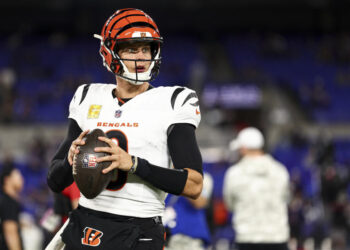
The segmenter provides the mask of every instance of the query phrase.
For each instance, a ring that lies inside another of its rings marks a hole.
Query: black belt
[[[152,221],[156,224],[162,224],[162,218],[163,217],[159,216],[144,218],[128,216],[124,216],[105,212],[95,210],[84,207],[80,205],[79,204],[78,208],[81,212],[89,214],[106,219],[109,219],[120,222],[126,222],[138,224],[143,224],[143,223]]]

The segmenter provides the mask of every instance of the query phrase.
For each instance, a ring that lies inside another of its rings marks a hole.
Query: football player
[[[52,250],[55,246],[61,246],[60,241],[62,237],[66,249],[83,249],[89,246],[93,246],[99,249],[163,249],[165,235],[161,218],[164,208],[164,201],[167,193],[193,198],[197,198],[201,192],[203,183],[202,170],[202,158],[196,141],[195,130],[201,119],[198,97],[194,91],[185,87],[153,87],[150,83],[158,74],[161,61],[161,48],[163,41],[156,24],[144,11],[131,8],[116,11],[105,23],[100,35],[95,35],[100,41],[100,53],[105,67],[116,76],[116,84],[85,84],[78,88],[70,104],[68,134],[52,160],[48,176],[48,185],[55,192],[60,192],[73,182],[72,169],[74,155],[79,153],[78,146],[85,144],[82,137],[95,128],[101,128],[109,138],[98,138],[110,146],[94,148],[98,152],[108,152],[110,156],[101,157],[97,161],[109,161],[113,162],[102,172],[117,171],[116,178],[96,197],[90,200],[81,195],[78,208],[70,215],[70,219],[54,238],[47,248]]]
[[[6,164],[1,168],[0,175],[0,241],[0,249],[24,249],[23,242],[22,232],[19,218],[21,213],[20,194],[24,185],[24,179],[19,169],[15,168],[14,164]]]

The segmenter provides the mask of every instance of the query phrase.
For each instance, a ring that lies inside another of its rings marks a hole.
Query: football
[[[112,162],[96,162],[97,158],[102,157],[109,154],[102,152],[95,152],[94,149],[96,147],[109,147],[108,144],[98,139],[99,136],[103,136],[106,137],[105,133],[99,129],[94,129],[82,139],[85,140],[85,144],[79,147],[79,153],[74,156],[73,165],[73,177],[80,191],[86,198],[91,199],[95,198],[98,195],[104,190],[112,179],[113,171],[106,174],[101,173],[103,169],[108,167]]]

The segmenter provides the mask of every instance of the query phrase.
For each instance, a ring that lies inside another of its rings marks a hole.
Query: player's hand
[[[83,145],[85,144],[85,140],[84,142],[83,138],[88,132],[89,134],[89,130],[86,130],[82,132],[77,139],[73,141],[69,150],[68,155],[68,161],[71,166],[72,166],[74,157],[74,155],[79,153],[78,145],[79,146]]]
[[[110,139],[105,137],[98,137],[99,140],[106,142],[109,146],[110,147],[96,147],[95,150],[97,152],[102,152],[109,153],[110,155],[97,158],[97,162],[107,161],[111,161],[112,162],[110,166],[101,171],[105,174],[113,170],[114,169],[119,169],[125,171],[129,171],[133,164],[132,161],[131,156],[126,152]]]

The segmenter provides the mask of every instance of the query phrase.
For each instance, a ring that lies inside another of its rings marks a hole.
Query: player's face
[[[16,169],[14,169],[9,176],[9,177],[11,180],[12,185],[16,191],[17,190],[19,193],[22,189],[24,184],[24,180],[22,175],[20,171]]]
[[[149,43],[144,43],[140,42],[140,43],[127,44],[121,45],[118,54],[121,59],[143,60],[151,60],[151,47]],[[136,61],[138,62],[133,61],[123,60],[124,63],[128,69],[130,73],[142,73],[147,71],[151,63],[151,61]]]

